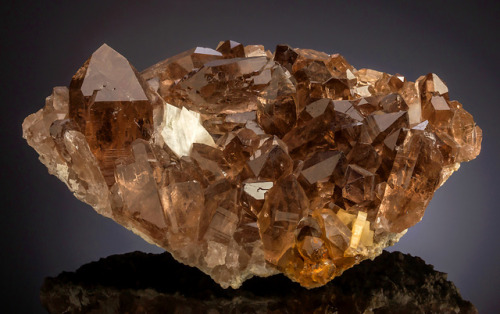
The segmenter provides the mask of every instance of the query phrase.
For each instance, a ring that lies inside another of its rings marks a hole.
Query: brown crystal
[[[22,134],[40,155],[40,160],[74,192],[75,196],[150,242],[166,249],[179,261],[199,268],[224,287],[238,287],[250,276],[267,276],[280,272],[307,287],[321,286],[362,260],[378,256],[383,248],[397,241],[407,229],[420,221],[434,193],[464,161],[472,160],[480,153],[482,132],[460,103],[452,100],[443,79],[432,73],[411,82],[401,75],[366,69],[357,70],[340,55],[278,45],[274,54],[257,45],[244,46],[234,41],[223,41],[214,49],[197,47],[160,62],[139,74],[125,58],[105,44],[99,48],[75,75],[69,87],[56,87],[42,110],[25,118]]]
[[[139,73],[133,68],[125,58],[107,45],[102,45],[75,75],[70,83],[69,94],[69,118],[75,121],[84,135],[91,149],[98,161],[102,172],[108,184],[112,185],[114,180],[115,159],[130,156],[130,144],[137,139],[149,140],[153,131],[153,96],[148,96],[150,92]]]

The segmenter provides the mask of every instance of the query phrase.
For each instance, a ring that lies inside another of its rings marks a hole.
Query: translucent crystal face
[[[409,227],[420,221],[434,192],[459,166],[460,162],[471,160],[480,153],[481,130],[459,102],[450,100],[445,83],[435,73],[420,77],[415,83],[398,74],[393,75],[368,69],[357,70],[340,55],[278,45],[274,54],[257,45],[244,46],[233,41],[224,41],[215,49],[198,47],[167,59],[139,73],[118,53],[106,45],[100,47],[74,76],[69,88],[56,87],[43,109],[28,117],[23,124],[23,135],[40,155],[40,160],[74,192],[75,196],[150,242],[166,249],[179,261],[199,268],[224,287],[237,287],[250,276],[266,276],[281,272],[306,287],[320,286],[364,259],[372,258],[399,239]]]
[[[151,101],[152,97],[146,95],[151,93],[141,79],[138,73],[129,63],[126,59],[107,45],[102,45],[92,56],[73,78],[70,84],[69,93],[69,113],[68,118],[76,122],[80,126],[78,130],[84,134],[90,148],[97,160],[108,185],[112,185],[115,181],[115,162],[118,158],[130,156],[131,142],[137,139],[149,140],[153,131],[153,107]]]

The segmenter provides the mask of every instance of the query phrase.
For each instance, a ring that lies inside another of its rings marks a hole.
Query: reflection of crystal
[[[224,41],[214,49],[198,47],[164,60],[139,74],[125,58],[106,45],[100,47],[74,76],[69,87],[56,87],[43,109],[25,119],[22,134],[40,155],[40,160],[74,192],[75,196],[150,242],[167,249],[179,261],[199,268],[224,287],[238,287],[251,276],[266,276],[281,272],[306,287],[321,286],[362,260],[380,255],[382,249],[398,240],[408,228],[420,221],[434,192],[459,166],[460,162],[471,160],[480,153],[481,130],[459,102],[450,100],[448,88],[436,74],[429,74],[411,82],[399,74],[392,75],[369,69],[356,69],[341,56],[278,45],[274,54],[257,45],[245,46],[233,41]]]
[[[147,254],[139,252],[111,256],[83,266],[75,272],[65,272],[54,278],[45,278],[40,294],[42,304],[49,313],[69,312],[74,313],[100,312],[107,313],[267,313],[463,313],[478,313],[470,302],[463,300],[453,283],[447,280],[446,274],[436,271],[419,258],[397,252],[384,252],[372,261],[366,261],[320,288],[308,290],[290,282],[281,276],[248,280],[239,290],[223,289],[197,270],[177,263],[169,254]]]

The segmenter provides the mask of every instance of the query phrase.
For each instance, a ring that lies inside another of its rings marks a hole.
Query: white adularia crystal
[[[212,147],[216,147],[215,143],[213,139],[206,129],[202,126],[199,113],[191,111],[185,108],[180,109],[165,102],[164,113],[164,121],[160,128],[161,128],[161,134],[166,144],[179,158],[190,155],[192,147],[194,143],[204,144]]]

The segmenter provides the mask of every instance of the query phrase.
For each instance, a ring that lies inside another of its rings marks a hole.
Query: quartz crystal
[[[458,101],[450,100],[448,88],[440,77],[432,73],[411,82],[401,75],[355,68],[340,55],[278,45],[274,54],[258,45],[245,46],[233,41],[223,41],[214,49],[197,47],[164,60],[140,73],[121,55],[107,45],[101,46],[75,74],[68,87],[56,87],[42,109],[26,118],[23,124],[23,136],[38,153],[50,172],[64,182],[77,198],[89,204],[99,213],[114,220],[150,242],[168,250],[179,262],[200,268],[223,287],[238,287],[251,276],[267,276],[281,272],[307,288],[322,286],[352,266],[381,254],[382,249],[398,241],[408,228],[420,221],[434,193],[463,162],[475,158],[480,152],[482,131]]]

